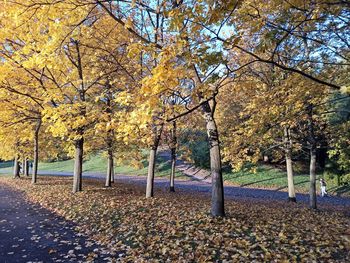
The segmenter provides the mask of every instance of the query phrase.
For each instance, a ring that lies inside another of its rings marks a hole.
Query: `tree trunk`
[[[114,164],[113,149],[114,135],[114,131],[110,128],[107,132],[107,145],[108,159],[108,163],[106,179],[105,185],[106,187],[110,187],[113,182],[114,184]],[[112,105],[111,103],[113,99],[113,95],[111,91],[111,86],[109,82],[107,82],[106,89],[107,89],[106,100],[106,109],[105,111],[108,115],[108,120],[112,122]]]
[[[312,116],[313,114],[313,106],[309,104],[308,111],[308,130],[309,134],[310,154],[310,187],[309,191],[310,197],[310,208],[315,209],[317,208],[316,187],[316,141],[314,133],[313,120]]]
[[[105,186],[107,187],[111,187],[113,175],[113,152],[111,148],[109,149],[108,150],[108,159],[107,172]]]
[[[292,202],[296,202],[296,197],[295,193],[294,180],[292,165],[292,142],[290,136],[290,131],[288,127],[285,127],[284,131],[285,149],[286,166],[287,170],[288,191],[288,201]]]
[[[170,183],[170,192],[175,192],[174,183],[175,176],[176,160],[176,150],[177,149],[173,148],[171,150],[171,166]]]
[[[19,159],[16,155],[14,162],[13,174],[13,178],[15,178],[13,179],[20,178],[20,166]]]
[[[73,187],[72,192],[75,193],[82,191],[82,170],[83,162],[84,134],[85,126],[81,126],[76,131],[79,136],[81,136],[80,139],[74,141],[75,149],[74,171],[73,178]],[[75,45],[77,57],[76,55],[76,62],[71,63],[77,68],[79,76],[80,82],[79,89],[77,94],[82,102],[86,101],[85,94],[86,96],[86,91],[84,85],[83,67],[82,62],[80,50],[80,42],[71,38],[71,42]],[[86,106],[82,106],[80,112],[80,116],[86,116]]]
[[[111,168],[112,172],[111,183],[114,183],[115,182],[115,178],[114,165],[114,157],[113,159],[113,164]]]
[[[315,209],[317,208],[316,191],[316,147],[311,147],[310,154],[310,208]]]
[[[39,133],[41,126],[41,124],[42,122],[40,117],[36,126],[34,136],[34,155],[33,162],[32,179],[32,184],[35,184],[37,181],[38,162],[39,156]]]
[[[74,167],[73,186],[73,193],[75,193],[81,191],[82,191],[82,171],[83,155],[83,151],[84,139],[82,138],[80,139],[75,141],[75,158]]]
[[[154,193],[153,189],[154,187],[155,164],[156,160],[156,155],[161,136],[161,135],[163,128],[163,124],[160,125],[159,130],[155,124],[153,127],[153,131],[154,139],[153,144],[150,151],[148,169],[147,181],[146,192],[146,198],[148,198],[153,197]]]
[[[29,163],[28,158],[24,158],[23,160],[23,164],[24,174],[25,176],[29,176]]]
[[[171,165],[170,184],[170,190],[171,192],[175,192],[174,183],[175,177],[176,159],[176,146],[177,142],[176,133],[176,121],[173,121],[173,128],[171,132]]]
[[[219,136],[216,123],[209,102],[202,105],[203,112],[206,123],[206,127],[207,131],[210,150],[210,160],[212,183],[212,189],[211,212],[212,216],[225,216],[224,205],[224,191],[222,173],[220,147],[219,140]]]

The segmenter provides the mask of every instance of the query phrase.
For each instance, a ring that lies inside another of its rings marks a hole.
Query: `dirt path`
[[[29,262],[85,262],[96,257],[93,262],[106,262],[107,250],[98,246],[92,241],[78,234],[74,230],[74,225],[43,208],[25,201],[21,193],[3,185],[0,185],[0,263]]]

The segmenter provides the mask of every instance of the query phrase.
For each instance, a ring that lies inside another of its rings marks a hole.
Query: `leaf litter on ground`
[[[90,179],[84,180],[84,190],[76,194],[71,194],[71,179],[62,177],[41,177],[38,185],[32,186],[27,179],[15,180],[7,178],[0,180],[8,185],[25,192],[27,199],[53,211],[67,220],[73,221],[77,226],[77,231],[89,237],[107,248],[105,254],[112,253],[110,257],[111,261],[136,262],[219,262],[237,261],[302,262],[318,261],[350,262],[350,219],[343,207],[336,207],[325,205],[315,212],[304,205],[277,201],[264,201],[258,202],[250,200],[226,201],[227,216],[223,218],[214,218],[210,216],[210,199],[198,193],[191,194],[178,192],[156,191],[156,197],[149,199],[144,198],[144,189],[140,186],[116,182],[113,187],[101,191],[101,181]],[[93,253],[86,258],[93,260],[95,256]]]

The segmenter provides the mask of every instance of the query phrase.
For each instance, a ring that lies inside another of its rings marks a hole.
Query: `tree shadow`
[[[283,178],[286,176],[282,175],[284,176],[273,177],[262,180],[258,180],[256,181],[243,184],[239,185],[242,187],[248,186],[251,185],[258,183],[269,181],[277,179]]]
[[[231,179],[235,179],[245,177],[252,175],[254,175],[254,172],[251,171],[252,166],[246,165],[248,166],[241,169],[241,170],[237,172],[233,172],[232,168],[229,166],[224,166],[222,171],[225,174]],[[278,172],[282,172],[275,167],[267,166],[258,166],[256,172],[257,174],[262,173],[268,173],[269,171],[278,170]],[[280,177],[275,177],[271,179],[278,178]],[[285,175],[281,175],[282,178]],[[253,181],[252,184],[254,183]]]
[[[330,188],[328,191],[331,192],[337,196],[340,197],[346,194],[350,194],[350,185],[346,185],[342,186],[338,187],[340,186],[338,186]]]
[[[309,182],[309,180],[305,180],[307,181],[303,181],[296,183],[293,184],[295,185],[299,185],[304,184]],[[284,186],[277,188],[276,191],[278,191],[288,188],[288,185],[284,185]]]

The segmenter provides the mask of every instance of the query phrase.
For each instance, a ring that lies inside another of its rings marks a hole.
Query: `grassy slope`
[[[237,184],[241,186],[254,187],[266,187],[287,188],[287,181],[286,172],[279,169],[267,166],[259,166],[255,173],[247,169],[246,170],[242,170],[238,172],[227,172],[223,174],[225,180]],[[295,187],[298,189],[307,189],[308,185],[309,179],[308,175],[295,175],[294,177]]]
[[[282,170],[267,165],[263,165],[258,167],[256,173],[249,170],[244,170],[237,172],[224,172],[223,175],[225,181],[233,184],[248,187],[268,188],[272,188],[280,190],[288,190],[286,172]],[[350,196],[350,186],[337,186],[336,179],[331,180],[326,177],[327,183],[327,189],[328,193],[332,194]],[[309,189],[309,174],[294,174],[294,178],[295,188],[297,192],[301,192],[308,193]],[[319,189],[319,183],[317,180],[316,185],[317,192]],[[323,176],[319,173],[318,179]]]
[[[85,160],[83,166],[83,171],[90,173],[105,173],[107,168],[107,159],[101,155],[94,155]],[[39,163],[39,170],[43,171],[60,172],[66,172],[73,171],[74,161],[72,160],[68,160],[64,161],[48,163]],[[115,173],[120,174],[143,175],[147,175],[147,160],[143,160],[144,168],[140,169],[125,165],[119,166],[115,166]],[[156,167],[156,176],[160,177],[164,177],[170,175],[170,163],[165,161],[164,159],[159,158]],[[177,177],[181,177],[183,173],[177,172],[176,175]]]

